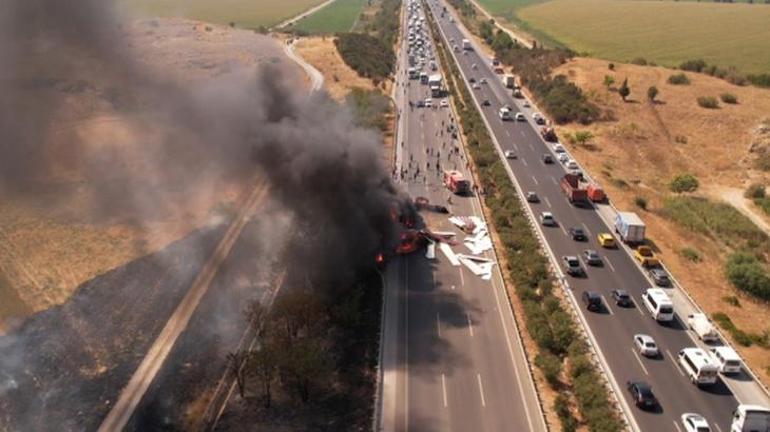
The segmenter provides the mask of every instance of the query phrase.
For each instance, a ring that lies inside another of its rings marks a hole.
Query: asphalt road
[[[721,379],[714,387],[699,389],[690,383],[676,362],[676,353],[683,348],[696,345],[682,320],[692,308],[679,290],[669,289],[674,301],[678,319],[671,325],[661,325],[651,318],[641,302],[642,291],[653,285],[624,248],[613,250],[602,249],[596,242],[598,232],[611,232],[606,223],[613,210],[608,206],[581,208],[570,205],[558,184],[565,171],[561,163],[547,165],[542,162],[542,154],[553,154],[549,145],[542,141],[532,120],[532,110],[521,106],[522,100],[515,100],[491,68],[490,61],[477,49],[454,53],[466,80],[485,78],[488,82],[476,90],[469,88],[478,103],[486,99],[492,104],[481,110],[500,147],[499,151],[514,150],[519,159],[505,160],[522,191],[534,191],[540,196],[540,203],[530,204],[535,216],[544,211],[552,211],[558,223],[558,227],[540,227],[548,245],[557,260],[564,255],[578,255],[585,249],[599,250],[605,263],[603,267],[584,267],[587,271],[587,278],[569,278],[565,281],[576,299],[583,291],[590,290],[602,293],[605,311],[598,313],[587,312],[583,307],[579,309],[609,369],[625,405],[624,409],[632,415],[631,424],[637,429],[646,431],[679,430],[681,413],[696,412],[705,416],[717,431],[728,431],[732,412],[739,402],[733,394],[739,394],[742,403],[766,403],[766,396],[745,373],[734,379]],[[644,380],[652,386],[661,406],[658,412],[644,412],[635,407],[625,388],[626,380]],[[443,6],[451,7],[440,1],[429,1],[446,40],[453,38],[458,46],[466,33],[457,20],[450,22],[449,15],[439,18]],[[664,354],[660,359],[641,358],[633,349],[632,336],[638,333],[646,333],[655,339]],[[621,309],[611,302],[610,292],[614,289],[626,289],[632,296],[636,307]],[[505,104],[527,115],[527,122],[501,121],[497,112]],[[575,242],[567,234],[568,227],[581,227],[588,232],[589,242]]]
[[[492,281],[484,281],[464,267],[453,267],[437,248],[436,259],[428,260],[423,251],[393,260],[385,273],[386,295],[382,367],[384,371],[381,431],[506,431],[515,430],[542,431],[546,429],[526,360],[498,268],[494,268]],[[397,101],[402,112],[399,138],[405,145],[398,145],[397,168],[407,170],[401,185],[413,196],[423,196],[438,204],[447,205],[452,213],[462,216],[482,216],[477,198],[451,195],[441,184],[440,169],[456,168],[466,172],[464,156],[457,154],[448,157],[451,148],[461,145],[445,130],[450,123],[450,108],[409,108],[408,102],[429,97],[428,86],[407,80],[405,58],[403,49],[399,58]],[[448,215],[424,212],[425,223],[435,231],[459,231],[448,220]],[[458,253],[470,253],[462,244],[453,248]],[[485,256],[494,259],[492,251]],[[417,166],[421,173],[415,176]]]

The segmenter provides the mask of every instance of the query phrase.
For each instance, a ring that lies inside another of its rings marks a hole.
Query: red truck
[[[443,181],[445,186],[451,191],[456,194],[465,194],[469,192],[471,187],[470,182],[464,178],[464,176],[459,171],[455,170],[448,170],[443,172]]]
[[[566,174],[562,179],[560,184],[563,191],[571,204],[580,204],[586,202],[588,198],[587,190],[581,187],[581,180],[579,176],[574,174]]]

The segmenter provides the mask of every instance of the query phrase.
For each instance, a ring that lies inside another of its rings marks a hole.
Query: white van
[[[688,316],[687,323],[688,327],[695,332],[702,341],[707,342],[715,342],[719,340],[718,334],[706,315],[702,313],[696,313]]]
[[[732,374],[739,373],[741,370],[742,363],[741,359],[735,351],[731,347],[725,346],[710,348],[710,352],[712,360],[719,368],[721,373],[726,374]]]
[[[770,408],[754,405],[746,405],[740,404],[734,412],[730,432],[770,432]]]
[[[711,358],[702,348],[693,347],[681,349],[678,354],[678,362],[692,382],[697,385],[711,385],[716,383],[718,377],[719,367],[711,361]]]
[[[645,291],[642,297],[645,305],[655,320],[659,321],[672,321],[674,318],[674,311],[673,304],[664,290],[660,288],[650,288]]]

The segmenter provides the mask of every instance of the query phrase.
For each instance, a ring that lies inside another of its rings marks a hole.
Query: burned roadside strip
[[[37,314],[26,321],[19,328],[0,338],[0,386],[3,396],[0,400],[0,422],[6,430],[46,431],[95,430],[161,330],[188,289],[203,262],[213,251],[224,231],[223,225],[212,228],[197,230],[156,253],[138,259],[84,283],[67,303]]]

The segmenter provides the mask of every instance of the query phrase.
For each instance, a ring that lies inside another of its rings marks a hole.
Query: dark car
[[[582,299],[586,306],[587,310],[595,312],[601,310],[602,306],[602,300],[600,294],[590,291],[585,291],[582,295]]]
[[[476,79],[472,77],[468,80],[471,83],[475,83],[476,81]]]
[[[539,198],[537,194],[534,192],[530,191],[526,193],[526,200],[531,203],[537,203],[539,202]]]
[[[583,276],[584,272],[579,260],[576,256],[563,256],[562,261],[567,273],[573,276]]]
[[[627,291],[621,289],[617,289],[611,291],[612,298],[618,306],[625,307],[629,307],[633,305],[633,301]]]
[[[573,240],[580,241],[586,241],[587,237],[583,229],[578,227],[571,227],[569,230],[569,234],[572,238]]]
[[[589,249],[583,251],[583,258],[587,265],[598,266],[602,265],[602,260],[598,253],[595,250]]]
[[[489,106],[491,105],[489,100],[485,99],[486,100],[483,100],[481,105],[484,106]]]
[[[660,268],[654,268],[650,270],[650,276],[653,280],[655,284],[659,286],[666,287],[671,286],[671,281],[666,271]]]
[[[550,154],[543,154],[542,159],[545,164],[552,164],[555,162]]]
[[[641,408],[647,410],[654,409],[658,403],[650,387],[647,383],[640,381],[637,382],[629,381],[627,383],[627,387],[636,405]]]

